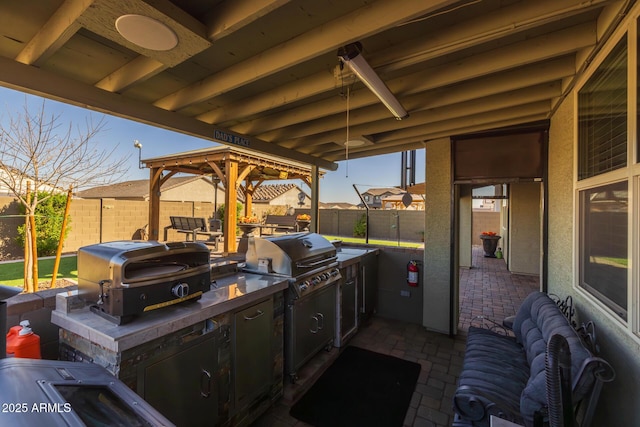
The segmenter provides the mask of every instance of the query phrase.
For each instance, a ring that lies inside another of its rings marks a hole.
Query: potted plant
[[[482,240],[483,244],[484,256],[494,258],[496,257],[495,252],[496,251],[498,242],[501,237],[494,232],[490,231],[485,231],[479,236]]]
[[[296,222],[298,231],[309,231],[308,226],[309,228],[311,218],[310,215],[306,214],[298,214],[296,217]]]
[[[259,219],[255,216],[243,216],[238,219],[238,227],[243,233],[242,237],[247,237],[254,234],[253,233],[259,226]]]

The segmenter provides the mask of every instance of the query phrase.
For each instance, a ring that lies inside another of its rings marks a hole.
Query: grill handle
[[[324,327],[324,316],[322,313],[318,312],[319,313],[316,313],[317,318],[319,319],[318,324],[318,330],[322,330]]]
[[[313,334],[317,334],[319,330],[319,321],[318,317],[314,316],[312,316],[311,319],[314,319],[316,322],[315,329],[309,329],[309,331]]]
[[[319,261],[308,263],[296,263],[296,267],[299,268],[313,268],[317,266],[326,264],[337,260],[337,256],[334,256],[329,258],[325,258]]]
[[[264,312],[260,310],[257,310],[255,315],[251,317],[246,316],[245,314],[244,319],[244,320],[249,321],[253,320],[257,318],[258,318],[264,314]]]
[[[200,383],[201,389],[200,391],[201,397],[206,398],[210,397],[211,393],[211,376],[210,372],[205,369],[202,369]]]

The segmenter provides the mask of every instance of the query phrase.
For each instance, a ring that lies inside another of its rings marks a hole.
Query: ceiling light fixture
[[[120,35],[130,42],[143,48],[156,51],[167,51],[172,49],[178,45],[178,38],[175,32],[165,24],[153,18],[146,16],[134,14],[123,15],[116,19],[115,26]]]
[[[362,46],[360,42],[355,42],[342,47],[338,51],[338,55],[343,63],[347,65],[358,78],[373,92],[399,121],[410,116],[407,112],[385,84],[367,62],[361,54]]]

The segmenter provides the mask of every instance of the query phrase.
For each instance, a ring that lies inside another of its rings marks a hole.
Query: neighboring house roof
[[[76,195],[82,198],[110,198],[133,199],[144,199],[148,198],[149,192],[149,180],[134,180],[109,185],[96,187],[77,192]],[[162,190],[166,190],[181,186],[200,179],[208,179],[195,175],[197,176],[175,177],[170,178],[162,187]]]
[[[377,196],[389,194],[401,194],[405,192],[404,190],[398,188],[392,187],[388,188],[371,188],[361,194],[367,194],[375,196]]]
[[[407,187],[407,191],[410,193],[415,194],[425,194],[426,192],[426,182],[421,182],[423,183],[417,183],[411,186]]]
[[[267,203],[281,195],[282,195],[289,191],[293,190],[302,191],[297,185],[290,183],[288,184],[264,184],[259,186],[255,191],[252,199],[254,203]],[[310,197],[305,192],[306,197],[310,199]]]
[[[332,203],[330,202],[326,203],[322,202],[320,203],[319,204],[319,208],[322,209],[356,209],[359,207],[356,205],[351,203],[343,202],[336,202]]]
[[[0,162],[0,195],[9,196],[14,196],[13,192],[2,182],[3,178],[9,181],[22,179],[22,182],[17,183],[26,193],[26,188],[27,182],[31,182],[32,187],[35,180],[30,176],[26,176],[19,170]],[[67,191],[61,188],[57,188],[45,183],[40,183],[39,191],[42,191],[56,193],[61,193]]]

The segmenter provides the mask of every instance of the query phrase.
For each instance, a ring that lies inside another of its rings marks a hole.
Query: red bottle
[[[34,333],[31,328],[28,320],[20,321],[20,325],[11,327],[6,336],[7,347],[6,350],[7,356],[12,357],[39,359],[41,359],[40,341],[40,337]]]

